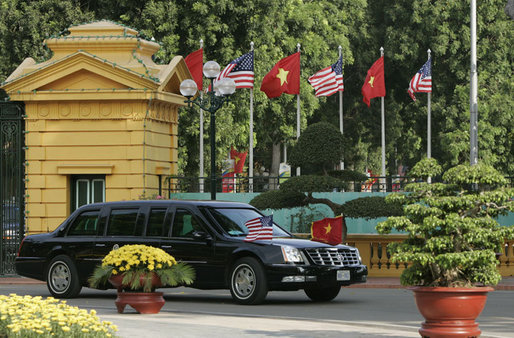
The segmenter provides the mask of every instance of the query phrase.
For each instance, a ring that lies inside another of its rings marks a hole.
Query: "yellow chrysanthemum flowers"
[[[5,335],[11,337],[67,337],[71,336],[78,337],[86,336],[103,337],[111,337],[118,328],[110,322],[101,322],[97,316],[95,311],[88,312],[79,308],[66,305],[64,301],[59,301],[51,297],[44,299],[42,297],[20,296],[13,294],[8,295],[10,296],[0,295],[0,335]]]
[[[137,245],[126,245],[116,250],[112,250],[102,261],[102,266],[110,266],[121,271],[127,271],[139,269],[148,269],[148,271],[152,271],[155,267],[165,269],[177,264],[176,259],[161,249],[149,246],[136,244]]]

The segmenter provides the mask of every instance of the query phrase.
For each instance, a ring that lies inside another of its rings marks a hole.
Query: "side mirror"
[[[207,233],[203,231],[194,231],[193,234],[193,239],[198,240],[209,240],[213,238]]]

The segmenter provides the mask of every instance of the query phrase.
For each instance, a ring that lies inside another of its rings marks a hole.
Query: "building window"
[[[103,202],[105,201],[105,175],[72,175],[72,194],[71,199],[72,201],[71,206],[73,211],[84,205],[92,203]]]

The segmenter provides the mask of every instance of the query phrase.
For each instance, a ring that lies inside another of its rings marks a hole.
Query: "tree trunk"
[[[274,190],[278,189],[278,180],[280,164],[280,148],[281,144],[279,143],[273,143],[272,150],[272,158],[270,175],[269,184],[270,190]]]

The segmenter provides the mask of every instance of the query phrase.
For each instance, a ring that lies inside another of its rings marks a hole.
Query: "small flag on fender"
[[[321,220],[312,222],[311,231],[311,240],[329,244],[334,245],[340,244],[342,240],[342,227],[344,220],[343,216],[339,216],[334,218],[325,218]]]

